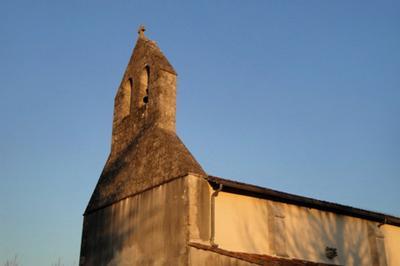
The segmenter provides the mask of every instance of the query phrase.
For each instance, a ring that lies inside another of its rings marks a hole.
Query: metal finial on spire
[[[145,33],[145,29],[146,30],[144,25],[140,25],[138,31],[139,37],[141,38],[145,38],[144,31]]]

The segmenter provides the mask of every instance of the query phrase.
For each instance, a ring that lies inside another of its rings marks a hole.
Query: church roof
[[[110,205],[118,201],[134,195],[145,190],[191,173],[199,175],[206,176],[205,172],[179,138],[174,132],[157,127],[153,127],[146,130],[134,139],[124,152],[113,162],[107,162],[94,191],[87,207],[85,214]]]
[[[400,218],[385,214],[334,203],[315,199],[274,190],[267,188],[244,183],[213,176],[208,176],[207,179],[211,186],[216,189],[222,184],[222,191],[227,192],[271,200],[316,209],[354,217],[373,221],[384,224],[389,224],[397,226],[400,226]]]
[[[191,242],[188,246],[225,256],[244,261],[254,264],[258,265],[273,266],[332,266],[335,264],[330,264],[320,263],[302,260],[278,257],[275,257],[263,254],[258,254],[239,252],[230,251],[213,246],[205,245],[204,244]]]

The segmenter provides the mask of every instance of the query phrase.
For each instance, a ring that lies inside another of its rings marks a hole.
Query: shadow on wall
[[[370,258],[368,236],[366,228],[366,222],[360,219],[338,215],[332,213],[319,211],[314,209],[295,207],[297,206],[290,206],[285,204],[285,213],[287,213],[287,217],[285,217],[286,239],[286,243],[289,256],[328,263],[333,263],[343,265],[370,265]],[[332,248],[337,250],[337,257],[330,259],[327,257],[326,248]]]
[[[185,203],[182,199],[184,195],[184,179],[178,179],[131,197],[127,198],[105,208],[85,216],[85,226],[86,230],[82,244],[82,258],[84,265],[105,265],[109,266],[120,265],[172,265],[179,264],[183,259],[181,249],[184,245],[186,234],[182,229],[186,222],[186,216],[183,212],[180,216],[175,210],[184,210]]]
[[[267,200],[225,193],[221,193],[216,200],[217,221],[216,242],[222,248],[242,252],[274,255],[330,264],[349,265],[372,265],[368,230],[369,222],[375,227],[374,223],[360,219],[293,205],[275,202]],[[337,255],[330,259],[327,257],[326,248],[336,249]]]
[[[89,260],[87,265],[102,265],[102,262],[109,262],[106,266],[128,265],[127,257],[130,259],[130,264],[132,264],[132,256],[127,256],[132,251],[135,257],[140,257],[140,254],[143,254],[143,246],[139,245],[134,245],[134,239],[140,238],[141,233],[148,236],[143,238],[139,243],[146,245],[150,240],[155,222],[161,220],[161,206],[151,206],[151,197],[147,202],[141,199],[140,194],[138,197],[128,198],[116,204],[91,214],[87,217],[89,225],[88,228],[94,232],[86,232],[94,238],[87,241],[85,258]],[[160,248],[159,245],[154,245],[154,249]],[[154,250],[156,253],[160,250]]]

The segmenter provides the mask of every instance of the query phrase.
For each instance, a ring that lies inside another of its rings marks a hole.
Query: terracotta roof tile
[[[330,264],[320,263],[302,260],[296,259],[292,259],[279,257],[275,257],[262,254],[257,254],[238,252],[230,251],[211,246],[198,243],[190,242],[189,246],[199,249],[216,253],[241,260],[260,265],[269,266],[338,266],[335,264]]]

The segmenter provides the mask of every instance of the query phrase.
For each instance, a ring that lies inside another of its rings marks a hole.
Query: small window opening
[[[146,104],[148,103],[148,89],[146,89],[146,94],[143,98],[143,102]]]
[[[145,105],[148,103],[149,99],[149,87],[150,73],[149,68],[147,65],[143,70],[140,77],[140,84],[139,95],[139,99],[141,99],[141,106]]]
[[[132,79],[128,79],[122,86],[121,91],[120,101],[119,106],[118,106],[121,119],[129,115],[130,112],[130,108],[131,94],[133,82]]]

